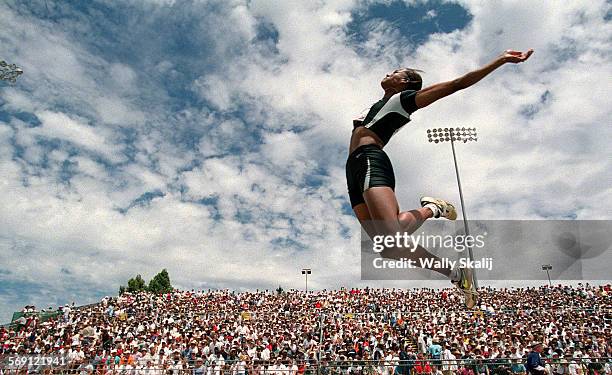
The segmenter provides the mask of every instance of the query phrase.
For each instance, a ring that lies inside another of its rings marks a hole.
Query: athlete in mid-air
[[[383,98],[374,104],[365,115],[354,120],[346,169],[348,188],[351,204],[355,214],[370,237],[376,234],[391,234],[399,232],[413,233],[426,219],[442,217],[454,221],[457,216],[455,208],[452,204],[442,199],[427,197],[420,198],[421,208],[409,211],[401,212],[395,195],[395,180],[392,165],[383,148],[397,131],[409,122],[411,113],[449,95],[473,85],[502,65],[509,63],[520,63],[526,61],[534,50],[524,52],[508,50],[488,64],[461,77],[450,81],[438,83],[422,89],[422,80],[417,70],[405,68],[396,70],[386,75],[381,82],[384,93]],[[447,277],[464,293],[466,307],[472,308],[478,303],[477,292],[473,284],[472,272],[468,269],[431,268]],[[419,246],[413,253],[394,248],[387,248],[380,254],[386,258],[399,259],[438,258]]]

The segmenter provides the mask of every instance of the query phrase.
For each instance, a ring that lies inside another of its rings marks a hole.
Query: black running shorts
[[[349,195],[352,207],[364,202],[363,193],[371,187],[380,186],[386,186],[391,187],[394,191],[395,185],[395,179],[392,165],[390,160],[384,151],[379,146],[371,144],[361,146],[351,153],[348,158],[346,165],[346,175]]]

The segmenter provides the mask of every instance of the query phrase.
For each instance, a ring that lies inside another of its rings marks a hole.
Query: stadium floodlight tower
[[[306,294],[308,291],[308,275],[310,275],[312,273],[310,268],[305,268],[303,269],[302,270],[302,274],[305,275],[305,288]]]
[[[542,270],[545,270],[547,274],[549,283],[549,286],[552,287],[552,284],[549,272],[553,268],[552,265],[548,264],[544,265],[542,265]]]
[[[15,83],[18,76],[20,76],[24,71],[15,64],[9,64],[3,60],[0,60],[0,80],[5,81],[12,83]]]
[[[466,143],[470,141],[477,141],[477,133],[475,128],[455,127],[457,128],[437,128],[427,129],[428,142],[432,143],[436,143],[450,142],[451,146],[458,187],[466,237],[469,236],[469,230],[466,212],[458,168],[455,147],[455,142],[461,142]],[[471,246],[467,246],[470,260],[473,261],[473,252]],[[475,271],[473,274],[474,284],[475,288],[478,289],[478,284]]]

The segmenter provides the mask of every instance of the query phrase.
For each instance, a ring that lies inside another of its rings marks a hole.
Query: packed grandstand
[[[292,375],[305,373],[474,375],[485,374],[525,374],[525,357],[536,343],[541,343],[546,375],[599,375],[612,373],[612,323],[610,287],[586,285],[529,288],[481,289],[482,304],[478,310],[466,310],[453,289],[348,289],[305,292],[292,290],[284,292],[277,291],[235,292],[226,290],[208,291],[179,291],[156,295],[145,292],[104,298],[98,303],[83,307],[64,306],[57,316],[47,320],[30,310],[22,319],[0,329],[0,352],[2,356],[2,374],[21,372],[103,374],[275,374]],[[40,358],[55,358],[55,363],[43,363]]]

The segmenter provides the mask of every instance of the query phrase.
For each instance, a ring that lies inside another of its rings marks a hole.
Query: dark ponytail
[[[408,67],[406,73],[409,80],[407,83],[408,86],[407,89],[417,91],[421,89],[422,87],[422,79],[419,73],[423,71],[419,70],[409,68]]]

